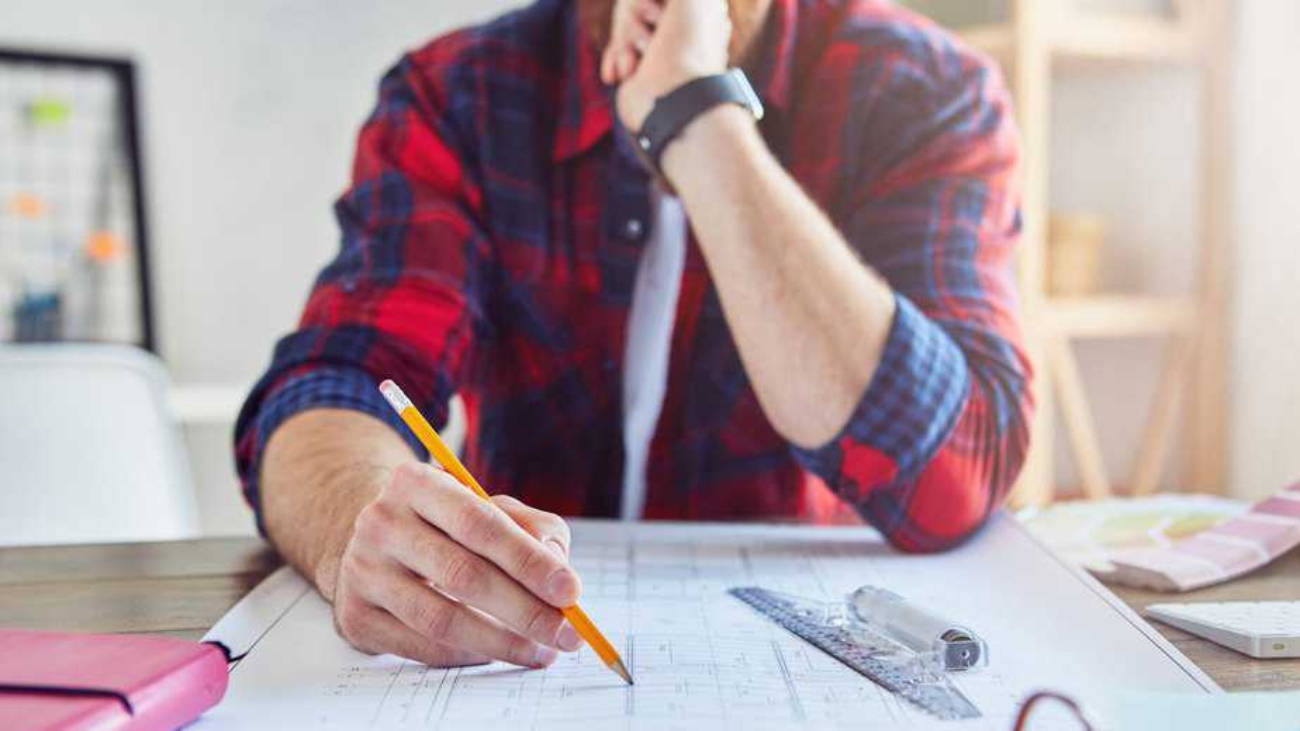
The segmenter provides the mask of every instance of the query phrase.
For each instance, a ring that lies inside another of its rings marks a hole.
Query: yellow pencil
[[[440,465],[458,480],[485,501],[490,500],[490,496],[467,470],[456,456],[445,444],[435,430],[393,380],[386,380],[378,387],[384,397]],[[574,605],[560,610],[577,632],[592,648],[604,663],[630,685],[634,683],[629,671],[614,647],[603,635],[580,606]]]

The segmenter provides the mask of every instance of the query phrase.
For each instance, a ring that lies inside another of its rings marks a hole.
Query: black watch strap
[[[762,119],[763,107],[744,74],[738,67],[724,73],[702,77],[689,81],[657,99],[636,137],[636,144],[651,164],[656,172],[660,172],[660,160],[665,148],[691,121],[704,112],[721,104],[734,103],[750,109],[756,119]]]

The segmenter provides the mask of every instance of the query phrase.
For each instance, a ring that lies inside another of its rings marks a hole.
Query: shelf
[[[1222,162],[1230,159],[1231,87],[1237,5],[1229,0],[1171,0],[1168,13],[1116,14],[1097,8],[1087,13],[1076,0],[1018,0],[1006,5],[1006,18],[989,24],[968,26],[955,31],[962,43],[1000,63],[1016,104],[1023,139],[1023,205],[1026,221],[1042,222],[1025,230],[1022,247],[1025,342],[1041,373],[1034,389],[1040,407],[1014,499],[1023,504],[1047,503],[1053,499],[1058,430],[1064,432],[1076,469],[1091,495],[1105,495],[1116,466],[1108,464],[1101,435],[1121,413],[1111,408],[1094,418],[1079,355],[1073,345],[1084,339],[1160,338],[1163,369],[1127,482],[1142,492],[1159,486],[1180,433],[1184,434],[1189,482],[1202,490],[1223,483],[1227,380],[1224,277],[1219,276],[1231,243],[1215,224],[1230,218],[1231,198]],[[1194,76],[1207,103],[1200,104],[1202,122],[1196,149],[1187,152],[1201,159],[1200,230],[1196,250],[1196,274],[1202,291],[1174,297],[1137,292],[1096,294],[1078,298],[1053,297],[1046,289],[1052,166],[1054,86],[1074,72],[1100,70],[1097,81],[1122,81],[1129,72],[1144,72],[1161,67],[1177,67],[1179,76]]]
[[[1049,41],[1054,58],[1069,61],[1165,62],[1183,62],[1196,60],[1201,50],[1198,35],[1189,23],[1171,21],[1139,16],[1102,17],[1084,16],[1057,25]]]
[[[1066,63],[1106,62],[1111,63],[1181,63],[1194,61],[1201,55],[1202,45],[1194,24],[1188,21],[1173,21],[1140,16],[1089,16],[1085,15],[1063,20],[1047,28],[1044,35],[1048,50],[1053,59]],[[1009,23],[975,25],[958,31],[958,35],[969,45],[1003,62],[1013,60],[1017,39],[1016,32]]]
[[[1009,24],[987,24],[967,27],[959,30],[958,35],[969,45],[1000,61],[1010,60],[1015,43],[1015,32]]]
[[[1194,326],[1197,310],[1194,301],[1188,298],[1123,295],[1098,295],[1089,297],[1049,300],[1045,307],[1052,329],[1072,338],[1097,338],[1147,336],[1189,331]]]

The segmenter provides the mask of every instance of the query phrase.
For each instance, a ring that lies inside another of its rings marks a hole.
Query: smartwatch
[[[748,109],[756,120],[761,120],[764,112],[761,102],[741,69],[733,68],[726,72],[694,79],[657,98],[635,139],[636,146],[653,171],[662,177],[660,163],[663,152],[668,145],[696,117],[718,105],[733,103]]]

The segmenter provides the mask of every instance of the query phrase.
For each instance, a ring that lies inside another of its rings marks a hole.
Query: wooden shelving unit
[[[1043,0],[1047,10],[1041,16],[1052,19],[1051,24],[1038,29],[1049,54],[1057,61],[1072,62],[1193,62],[1201,54],[1203,30],[1198,20],[1187,14],[1167,19],[1132,16],[1092,16],[1071,12],[1064,6],[1069,0]],[[1010,22],[975,26],[960,30],[960,35],[970,44],[1002,61],[1014,60],[1019,43],[1014,20]]]
[[[1046,315],[1056,331],[1071,338],[1136,337],[1192,331],[1196,318],[1196,303],[1192,298],[1152,297],[1133,295],[1097,295],[1082,298],[1046,299],[1042,304]]]
[[[1031,452],[1013,500],[1020,505],[1049,503],[1057,493],[1052,455],[1059,412],[1086,498],[1106,497],[1113,492],[1099,445],[1098,432],[1073,347],[1077,341],[1090,338],[1166,337],[1167,360],[1128,486],[1136,495],[1151,492],[1159,486],[1176,433],[1184,428],[1191,458],[1187,474],[1190,489],[1220,493],[1224,487],[1227,441],[1225,435],[1227,237],[1228,214],[1227,165],[1231,0],[1174,0],[1168,16],[1096,14],[1079,10],[1071,0],[1011,0],[1006,22],[961,28],[963,40],[1001,62],[1015,97],[1024,145],[1024,231],[1020,277],[1029,344],[1038,369],[1035,392],[1038,408]],[[1180,298],[1111,293],[1070,299],[1053,299],[1047,288],[1051,98],[1056,75],[1078,66],[1102,65],[1123,68],[1146,64],[1178,64],[1194,69],[1200,78],[1204,132],[1199,151],[1201,197],[1196,229],[1199,233],[1196,290]]]

